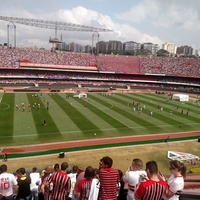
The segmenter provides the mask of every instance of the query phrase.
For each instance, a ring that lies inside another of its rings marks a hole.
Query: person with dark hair
[[[158,171],[158,167],[156,162],[154,161],[150,161],[146,163],[146,170],[147,176],[143,176],[146,181],[140,183],[139,187],[138,188],[135,192],[135,200],[147,200],[151,199],[156,200],[161,200],[166,191],[167,187],[167,183],[164,181],[159,179]]]
[[[52,183],[53,183],[52,198],[52,199],[57,200],[65,200],[67,199],[70,192],[71,186],[71,182],[70,178],[67,174],[68,164],[67,162],[63,162],[61,165],[61,170],[57,172],[54,172],[48,181],[50,185]]]
[[[120,180],[119,175],[119,173],[117,169],[112,169],[113,159],[107,156],[101,159],[100,169],[99,173],[100,185],[100,200],[115,200],[117,199],[118,191],[118,184]]]
[[[125,184],[123,177],[124,176],[123,172],[119,169],[118,168],[119,176],[120,180],[118,184],[118,195],[117,199],[120,200],[126,200],[127,192],[127,191],[125,188],[124,190]]]
[[[31,180],[29,176],[27,176],[25,168],[20,168],[16,171],[17,175],[18,189],[17,200],[30,200],[32,197],[30,188]]]
[[[0,185],[1,185],[0,189],[0,193],[2,197],[6,200],[14,200],[16,198],[18,191],[18,187],[16,179],[14,175],[10,173],[7,172],[7,165],[3,164],[0,167]]]
[[[77,191],[77,192],[76,196],[77,200],[88,200],[89,198],[90,191],[93,178],[94,178],[95,174],[93,167],[89,166],[88,166],[85,171],[84,178],[84,179],[80,181],[76,189]]]
[[[99,196],[100,183],[99,178],[99,169],[95,168],[94,169],[94,177],[91,184],[91,187],[89,196],[89,200],[97,200]]]
[[[60,166],[57,162],[54,166],[54,172],[58,172],[60,170]]]
[[[134,160],[133,158],[132,164],[129,166],[127,171],[123,178],[126,183],[128,183],[128,187],[127,200],[133,200],[134,198],[134,193],[137,188],[138,184],[143,181],[143,176],[147,174],[146,173],[144,169],[143,171],[143,161],[141,159],[137,158],[135,158]]]
[[[164,200],[179,200],[179,197],[180,195],[183,190],[184,186],[184,179],[186,176],[186,166],[181,162],[177,160],[173,160],[169,162],[171,163],[170,164],[169,169],[170,169],[171,175],[168,180],[167,180],[165,175],[161,174],[160,176],[162,180],[167,181],[168,187],[168,188],[165,195],[163,197]]]

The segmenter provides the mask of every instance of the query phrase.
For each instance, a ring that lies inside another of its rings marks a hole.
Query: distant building
[[[193,54],[193,48],[189,46],[180,46],[182,47],[177,47],[177,53],[178,55],[187,56],[192,56]]]
[[[156,54],[159,49],[159,48],[158,44],[154,44],[149,42],[150,43],[143,43],[142,46],[143,50],[149,51],[152,55],[156,55]]]
[[[200,57],[200,49],[199,49],[195,51],[195,56]]]
[[[62,44],[62,50],[67,51],[71,50],[70,49],[70,47],[68,43],[67,45],[64,41]]]
[[[110,54],[112,53],[115,54],[121,53],[123,49],[123,45],[121,41],[109,40],[108,45],[108,49],[107,53]]]
[[[133,41],[127,41],[129,42],[124,42],[123,45],[123,50],[128,51],[137,51],[141,49],[141,44]]]
[[[99,49],[99,53],[106,54],[108,49],[108,42],[103,41],[99,41],[96,45],[97,46],[95,47]]]
[[[175,55],[177,50],[177,46],[173,43],[169,43],[167,42],[162,45],[162,49],[163,49],[169,52],[170,54]]]
[[[84,48],[84,52],[87,53],[91,53],[92,49],[92,46],[88,45],[87,44]]]

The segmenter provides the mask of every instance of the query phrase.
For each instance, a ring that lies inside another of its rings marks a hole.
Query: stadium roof
[[[36,19],[24,18],[12,17],[0,16],[0,20],[7,21],[14,24],[16,23],[25,25],[30,26],[38,27],[43,28],[61,30],[70,31],[74,31],[91,32],[110,32],[114,30],[101,28],[96,27],[88,26],[77,24],[68,23],[55,21],[47,20]]]

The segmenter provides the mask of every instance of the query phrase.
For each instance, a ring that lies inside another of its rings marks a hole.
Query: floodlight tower
[[[14,37],[13,35],[14,39],[14,43],[13,47],[16,48],[16,25],[12,22],[10,22],[7,26],[7,47],[10,47],[10,29],[14,28],[13,29],[14,33]]]
[[[100,54],[99,53],[99,33],[97,31],[93,33],[92,36],[92,55],[94,52],[93,53],[94,47],[94,39],[97,38],[97,42],[96,51],[96,55]]]
[[[95,33],[91,36],[93,37],[92,42],[93,43],[94,42],[94,38],[97,37],[99,42],[99,32],[109,32],[113,31],[113,30],[102,28],[95,27],[78,24],[67,23],[63,22],[47,20],[38,19],[22,18],[16,17],[12,17],[0,16],[0,20],[7,21],[9,21],[9,27],[11,27],[11,25],[14,29],[14,45],[16,48],[16,28],[15,24],[22,24],[24,25],[36,27],[50,29],[54,29],[55,31],[55,38],[52,39],[56,41],[51,41],[51,43],[61,43],[61,42],[57,37],[57,32],[58,30],[71,31],[90,32],[91,32]],[[97,49],[97,53],[99,53],[99,49]],[[9,42],[9,37],[8,38],[8,44]],[[94,46],[92,43],[92,48]],[[8,30],[8,34],[9,36],[9,31]],[[92,52],[93,54],[93,49]]]

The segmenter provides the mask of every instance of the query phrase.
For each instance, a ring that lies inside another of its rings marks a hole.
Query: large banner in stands
[[[65,65],[61,65],[45,64],[38,64],[34,63],[20,62],[20,67],[29,67],[38,68],[42,68],[53,69],[51,68],[57,69],[55,68],[63,69],[84,70],[90,70],[97,71],[97,67],[95,66],[75,66]]]

